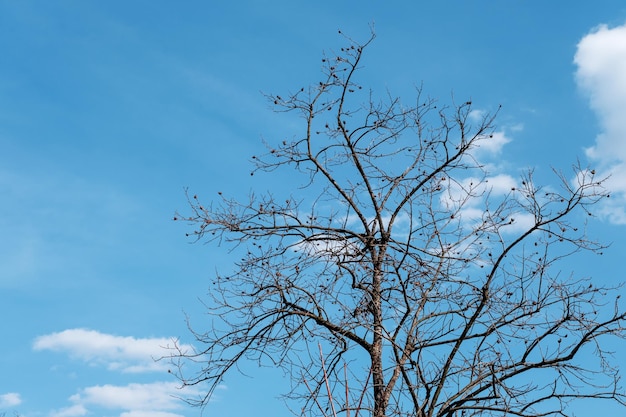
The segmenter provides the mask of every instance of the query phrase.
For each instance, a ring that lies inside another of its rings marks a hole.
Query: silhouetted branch
[[[268,95],[279,111],[295,112],[304,119],[301,137],[268,145],[267,154],[253,157],[254,172],[302,174],[305,187],[294,195],[253,194],[244,202],[222,196],[205,206],[196,195],[188,194],[189,213],[175,216],[193,226],[190,236],[199,241],[221,243],[240,255],[232,273],[214,277],[206,306],[213,321],[205,331],[194,331],[197,351],[174,351],[172,357],[184,385],[206,385],[206,395],[196,401],[206,405],[217,384],[243,360],[284,368],[294,380],[292,397],[302,399],[306,413],[348,414],[349,410],[360,410],[374,416],[568,416],[568,404],[577,399],[613,400],[625,404],[618,371],[604,345],[608,337],[624,338],[624,316],[615,290],[584,277],[561,275],[562,260],[585,251],[601,254],[604,246],[587,237],[581,214],[589,217],[595,204],[608,195],[593,170],[575,164],[571,177],[555,170],[558,186],[537,186],[532,169],[515,179],[491,174],[480,161],[479,150],[493,139],[496,113],[476,117],[471,101],[441,107],[418,88],[415,104],[409,107],[391,95],[379,100],[357,82],[364,52],[374,36],[362,45],[351,41],[338,53],[328,53],[323,59],[323,80],[286,96]],[[321,394],[332,398],[334,390],[346,391],[346,405],[325,411],[318,400]],[[313,343],[323,345],[324,355],[317,357],[308,347]],[[345,363],[349,363],[350,377],[341,374]]]

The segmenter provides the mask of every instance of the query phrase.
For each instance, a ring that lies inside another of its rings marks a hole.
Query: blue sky
[[[298,183],[269,176],[250,177],[249,157],[263,148],[262,142],[299,134],[296,118],[273,113],[262,93],[283,93],[317,81],[322,51],[342,45],[337,28],[357,39],[366,39],[372,21],[378,37],[365,56],[362,82],[382,94],[386,89],[410,102],[415,86],[423,82],[426,92],[445,103],[452,96],[471,99],[479,109],[492,110],[502,103],[497,131],[508,140],[497,157],[513,176],[523,167],[534,167],[541,180],[550,181],[550,167],[567,170],[576,159],[611,174],[612,197],[590,224],[591,234],[612,245],[602,260],[571,259],[566,266],[609,284],[623,279],[620,266],[626,243],[626,10],[623,1],[540,2],[519,0],[414,2],[249,1],[239,2],[71,1],[0,1],[0,331],[4,338],[0,360],[0,410],[29,417],[120,416],[190,417],[200,414],[172,397],[177,391],[164,363],[152,362],[173,337],[190,343],[184,313],[209,323],[197,298],[205,294],[215,269],[229,269],[229,253],[213,246],[191,245],[185,237],[186,227],[171,220],[175,210],[185,210],[184,186],[209,198],[220,190],[243,197],[252,189],[290,192]],[[205,411],[208,416],[291,415],[276,397],[287,382],[280,372],[246,366],[252,377],[231,376]]]

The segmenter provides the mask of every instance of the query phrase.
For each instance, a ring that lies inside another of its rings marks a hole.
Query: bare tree
[[[232,274],[215,276],[206,305],[214,321],[207,330],[194,331],[197,351],[178,351],[172,356],[184,385],[206,384],[206,395],[196,401],[204,405],[223,378],[244,360],[283,368],[293,380],[291,396],[303,399],[303,415],[321,411],[312,404],[331,392],[345,392],[333,413],[356,411],[373,416],[525,416],[570,415],[568,405],[577,399],[609,399],[625,404],[618,373],[605,346],[609,336],[624,338],[624,314],[618,305],[617,288],[604,286],[584,277],[560,273],[563,258],[583,251],[602,252],[603,246],[587,238],[584,226],[594,204],[608,196],[595,172],[576,164],[571,175],[555,171],[558,187],[539,187],[529,170],[505,189],[480,158],[481,147],[494,141],[494,115],[474,111],[470,102],[441,107],[418,88],[414,105],[405,105],[390,94],[379,100],[358,83],[360,62],[373,37],[362,45],[349,39],[339,53],[323,57],[323,81],[288,95],[268,95],[279,111],[299,113],[303,120],[302,137],[269,145],[267,155],[253,157],[254,171],[303,176],[303,187],[286,196],[280,190],[238,201],[220,195],[216,201],[204,206],[196,195],[188,194],[190,212],[176,217],[195,226],[190,237],[228,246],[241,255]],[[325,362],[320,363],[318,344],[323,347]]]

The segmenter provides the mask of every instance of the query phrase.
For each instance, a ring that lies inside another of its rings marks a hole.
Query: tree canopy
[[[320,82],[288,94],[267,96],[280,112],[297,112],[303,122],[300,136],[269,143],[267,154],[253,156],[254,171],[274,175],[300,175],[302,189],[255,191],[243,202],[222,194],[206,205],[198,195],[188,192],[189,210],[175,217],[194,226],[189,235],[200,241],[224,245],[241,255],[231,272],[214,276],[206,306],[213,322],[192,326],[197,350],[173,352],[179,379],[187,385],[206,385],[206,396],[194,400],[206,405],[215,387],[244,360],[280,367],[292,378],[293,390],[287,395],[302,400],[302,415],[324,414],[323,402],[333,402],[334,414],[384,416],[522,416],[569,415],[569,402],[583,398],[608,399],[624,403],[624,394],[605,342],[608,336],[624,338],[624,313],[619,305],[617,289],[582,276],[561,273],[562,260],[581,251],[601,252],[605,247],[587,237],[584,217],[592,214],[593,205],[609,195],[594,170],[575,164],[571,173],[554,170],[557,185],[539,186],[531,169],[516,179],[493,176],[480,151],[494,146],[496,112],[477,111],[470,100],[442,106],[419,88],[408,106],[390,93],[380,96],[359,83],[363,55],[375,37],[361,44],[346,37],[346,46],[322,58],[323,77]]]

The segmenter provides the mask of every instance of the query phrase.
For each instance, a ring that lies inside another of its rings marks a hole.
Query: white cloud
[[[498,174],[482,178],[468,177],[459,182],[450,182],[446,191],[440,198],[440,205],[450,211],[460,210],[458,214],[460,219],[471,224],[478,222],[484,217],[485,211],[489,204],[494,208],[505,198],[516,197],[515,193],[519,190],[518,180],[507,174]],[[535,225],[535,217],[531,214],[520,211],[514,214],[514,222],[503,225],[501,232],[510,234],[524,232]]]
[[[111,409],[134,410],[170,410],[180,408],[181,406],[180,400],[176,397],[180,395],[179,383],[173,382],[155,382],[146,384],[132,383],[125,386],[105,385],[101,385],[84,388],[80,393],[71,397],[70,400],[76,404],[93,405]]]
[[[480,122],[482,121],[487,114],[487,112],[483,110],[479,109],[474,109],[469,112],[468,116],[470,120],[471,121],[475,123]]]
[[[34,350],[47,350],[67,353],[72,357],[85,361],[90,365],[102,365],[111,370],[129,373],[156,371],[163,371],[168,364],[167,361],[155,362],[153,358],[161,358],[171,353],[168,348],[173,346],[173,340],[165,338],[141,338],[116,336],[86,329],[69,329],[64,331],[41,336],[36,339],[33,346]],[[70,405],[50,413],[48,417],[79,417],[96,414],[98,409],[115,410],[120,412],[119,417],[184,417],[176,412],[186,404],[179,398],[191,398],[201,394],[200,388],[196,387],[181,388],[179,382],[158,381],[149,383],[130,383],[126,385],[103,384],[82,388],[69,398]],[[191,349],[191,345],[181,345],[181,349]]]
[[[88,410],[84,406],[80,404],[75,404],[75,405],[58,410],[50,413],[50,417],[79,417],[88,414]]]
[[[613,223],[626,224],[626,162],[626,90],[626,25],[610,28],[605,25],[601,25],[582,38],[578,45],[574,61],[577,66],[576,80],[580,89],[588,96],[591,107],[597,115],[600,123],[601,132],[596,138],[595,144],[586,150],[587,156],[598,164],[604,175],[612,175],[605,185],[615,193],[601,208],[601,213]]]
[[[489,136],[478,142],[478,146],[471,153],[479,159],[493,157],[499,155],[501,152],[503,147],[512,140],[505,132],[503,129],[498,131],[494,132]],[[477,124],[481,124],[485,122],[485,118],[490,116],[487,111],[479,109],[472,109],[468,115],[470,121]],[[523,130],[523,124],[516,124],[505,129],[516,133],[517,132]]]
[[[132,411],[128,412],[124,412],[120,414],[120,417],[184,417],[181,415],[167,412],[151,411]]]
[[[509,138],[504,131],[496,131],[491,136],[479,142],[479,147],[472,153],[479,157],[492,156],[490,157],[496,156],[501,153],[503,147],[513,139]]]
[[[113,370],[130,373],[135,373],[155,371],[163,371],[168,367],[165,361],[158,362],[154,360],[168,355],[168,348],[173,347],[173,340],[166,338],[144,338],[124,337],[101,333],[97,331],[85,329],[69,329],[64,331],[41,336],[36,339],[33,346],[34,350],[48,350],[67,353],[71,356],[92,364],[107,366],[108,370]],[[183,345],[182,349],[189,349],[192,347]]]
[[[0,409],[14,407],[21,404],[22,402],[21,398],[19,393],[8,393],[4,394],[0,394]]]
[[[78,417],[94,413],[94,409],[98,408],[121,411],[120,417],[183,417],[173,411],[183,408],[184,403],[179,398],[181,391],[178,384],[173,382],[155,382],[151,383],[132,383],[124,386],[112,385],[98,385],[85,388],[69,398],[72,405],[52,413],[49,417]],[[184,395],[193,395],[194,390],[187,389]]]
[[[442,194],[440,198],[440,204],[445,207],[451,210],[460,204],[466,209],[476,207],[484,208],[484,196],[488,196],[491,198],[504,197],[517,187],[517,181],[511,176],[507,174],[499,174],[484,178],[468,177],[458,182],[449,181],[447,192]]]
[[[507,174],[500,174],[486,178],[484,185],[488,191],[490,189],[491,194],[500,195],[505,195],[511,192],[513,188],[517,187],[517,181],[511,176]]]

